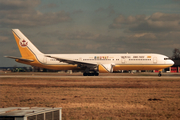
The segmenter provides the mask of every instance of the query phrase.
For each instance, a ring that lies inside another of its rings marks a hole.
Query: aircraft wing
[[[17,57],[9,56],[3,56],[5,57],[13,59],[16,59],[27,62],[33,62],[35,60],[25,59]]]
[[[70,64],[76,64],[80,66],[80,65],[87,66],[97,66],[97,63],[86,62],[82,61],[75,60],[63,58],[52,56],[47,55],[46,57],[54,58],[55,59],[61,62],[64,62]]]

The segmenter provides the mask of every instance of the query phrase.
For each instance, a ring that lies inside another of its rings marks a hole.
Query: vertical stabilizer
[[[43,54],[43,53],[40,52],[30,41],[19,29],[12,29],[12,31],[14,35],[17,45],[21,54],[22,58],[34,58],[35,56]]]

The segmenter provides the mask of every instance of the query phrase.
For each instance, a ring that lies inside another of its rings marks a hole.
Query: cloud
[[[58,5],[53,3],[49,3],[49,4],[44,5],[40,8],[43,9],[51,9],[59,7]]]
[[[105,13],[109,15],[106,17],[109,17],[115,14],[115,11],[112,5],[110,5],[106,8],[101,7],[96,10],[95,9],[95,13]]]
[[[40,0],[34,1],[33,2],[30,0],[0,0],[0,19],[1,27],[28,27],[42,26],[55,24],[63,22],[66,22],[71,20],[71,18],[69,15],[69,13],[67,13],[64,11],[53,12],[43,13],[35,9],[40,3]]]
[[[3,42],[8,42],[9,40],[10,39],[6,36],[1,36],[0,34],[0,44],[1,42],[5,43]]]
[[[127,34],[119,35],[116,37],[111,34],[103,33],[105,34],[88,31],[71,31],[63,33],[59,31],[53,31],[49,32],[43,32],[39,33],[40,36],[44,36],[45,38],[52,39],[53,36],[54,41],[49,42],[42,42],[45,46],[52,45],[54,49],[51,49],[52,53],[54,52],[52,51],[60,51],[64,53],[102,53],[112,53],[117,52],[122,53],[126,52],[133,53],[142,53],[146,52],[157,53],[166,53],[171,54],[171,49],[173,49],[174,43],[179,43],[180,33],[180,31],[166,32],[146,32],[148,31],[142,32],[135,32],[131,31],[131,32]],[[129,21],[129,23],[133,23],[133,19],[132,21]],[[45,50],[44,49],[45,53],[50,52]],[[119,29],[114,29],[117,30]]]
[[[11,41],[10,39],[12,38],[12,35],[11,31],[7,30],[0,30],[0,42],[1,44],[0,45],[4,45],[3,44],[3,43],[7,43]],[[1,47],[2,47],[3,46],[1,46]]]
[[[75,10],[71,13],[74,14],[79,14],[84,12],[81,10]]]
[[[113,23],[110,26],[111,30],[118,30],[124,31],[124,36],[119,37],[116,42],[118,45],[118,42],[125,45],[129,46],[128,51],[133,52],[135,51],[140,52],[151,52],[171,54],[171,51],[167,51],[170,49],[174,49],[175,46],[176,48],[178,43],[179,45],[180,31],[180,15],[178,14],[169,14],[157,12],[149,16],[144,15],[128,16],[120,15],[114,19]]]
[[[34,7],[40,4],[40,0],[36,0],[32,2],[32,0],[0,0],[0,10],[15,10],[20,9],[21,10],[29,8]]]
[[[110,26],[109,28],[114,29],[124,29],[125,31],[132,32],[159,32],[176,31],[180,31],[180,14],[169,14],[157,12],[158,13],[155,13],[150,16],[142,15],[130,16],[126,17],[122,15],[120,15],[116,18],[115,18],[113,22]]]
[[[100,34],[95,32],[83,31],[77,31],[67,32],[63,33],[59,31],[55,31],[47,32],[42,31],[37,34],[40,36],[42,36],[46,38],[47,39],[52,39],[53,36],[53,41],[42,42],[43,46],[49,46],[49,45],[54,47],[50,49],[43,49],[43,52],[46,53],[54,53],[51,51],[60,51],[60,53],[88,53],[107,52],[120,51],[119,46],[122,46],[117,44],[116,43],[116,38],[113,36],[105,34]],[[113,46],[117,46],[117,49]]]
[[[93,33],[82,31],[76,31],[72,33],[70,33],[60,34],[62,35],[58,38],[61,39],[75,40],[85,40],[96,39],[94,38],[98,36],[91,34]]]
[[[55,36],[60,40],[70,40],[77,41],[90,40],[92,42],[102,42],[102,41],[106,42],[107,40],[111,40],[116,38],[110,35],[103,34],[90,32],[88,31],[77,31],[69,32],[71,31],[63,33],[59,31],[52,31],[50,32],[41,32],[37,34],[39,35],[49,37]]]

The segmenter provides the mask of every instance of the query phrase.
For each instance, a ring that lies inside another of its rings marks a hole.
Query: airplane
[[[23,33],[18,29],[12,29],[12,32],[16,41],[18,47],[22,57],[6,56],[4,57],[15,59],[15,61],[21,63],[42,68],[50,69],[55,70],[78,70],[83,72],[83,76],[98,76],[100,72],[101,73],[112,73],[113,71],[126,70],[158,70],[159,72],[158,76],[161,76],[161,73],[162,69],[172,66],[174,63],[171,59],[164,55],[158,54],[141,53],[135,54],[136,53],[130,54],[129,53],[123,54],[104,54],[106,53],[100,54],[45,54],[39,51]]]

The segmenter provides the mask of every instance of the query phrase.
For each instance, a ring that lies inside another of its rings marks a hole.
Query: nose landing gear
[[[158,76],[161,77],[162,76],[161,71],[159,71]]]

